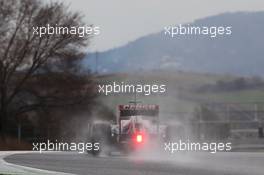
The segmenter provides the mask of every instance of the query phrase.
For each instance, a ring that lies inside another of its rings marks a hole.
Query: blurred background
[[[164,1],[129,1],[113,0],[105,2],[89,0],[84,2],[80,0],[74,1],[69,0],[63,1],[65,5],[51,1],[42,2],[30,0],[21,5],[20,1],[10,1],[2,0],[1,12],[0,39],[1,43],[0,50],[1,90],[0,94],[1,100],[1,135],[0,150],[31,149],[31,142],[50,140],[73,141],[86,139],[88,123],[95,119],[114,120],[116,113],[116,106],[120,104],[126,104],[134,98],[134,94],[117,94],[106,96],[97,92],[97,84],[108,84],[114,82],[124,82],[130,84],[167,84],[167,90],[165,94],[146,96],[138,95],[138,99],[143,103],[160,105],[160,117],[162,123],[173,123],[183,129],[186,137],[197,140],[231,140],[239,150],[241,145],[247,145],[248,150],[263,145],[264,97],[264,57],[264,34],[264,5],[262,0],[228,1],[213,1],[205,0],[197,2],[193,0],[181,1],[168,0]],[[66,26],[85,24],[99,26],[101,31],[99,36],[89,36],[81,39],[52,36],[46,36],[41,40],[30,35],[28,39],[26,34],[32,34],[31,27],[35,25],[44,25],[48,23]],[[232,26],[232,36],[220,36],[213,38],[201,35],[178,36],[174,38],[164,36],[164,26],[175,26],[179,24],[198,26]],[[34,9],[44,8],[46,13]],[[66,42],[66,44],[57,46],[60,41]],[[22,14],[26,15],[26,19],[20,18]],[[31,25],[25,25],[32,20]],[[40,54],[37,58],[34,53]]]

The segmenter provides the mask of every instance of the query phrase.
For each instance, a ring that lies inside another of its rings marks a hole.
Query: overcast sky
[[[264,10],[264,0],[63,0],[64,2],[69,3],[72,10],[77,10],[81,12],[85,15],[85,21],[89,24],[93,24],[101,27],[101,34],[93,39],[92,43],[89,50],[98,50],[100,51],[109,49],[123,45],[142,36],[160,31],[167,25],[175,25],[180,23],[191,22],[196,19],[217,14],[226,12],[247,11],[257,11]]]

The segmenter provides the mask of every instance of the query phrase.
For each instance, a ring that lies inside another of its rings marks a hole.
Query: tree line
[[[77,121],[76,125],[81,125],[88,115],[97,104],[96,99],[96,84],[94,75],[89,72],[83,72],[81,66],[81,62],[85,55],[85,50],[89,45],[92,34],[80,37],[76,34],[50,35],[46,34],[41,37],[33,34],[33,27],[39,26],[56,25],[65,27],[76,26],[82,26],[85,24],[82,16],[79,12],[73,12],[69,10],[67,6],[62,3],[56,2],[45,3],[39,0],[0,0],[0,100],[0,132],[2,140],[5,140],[6,136],[13,133],[9,129],[25,124],[29,127],[47,137],[50,129],[55,129],[57,134],[67,131],[69,135],[71,134],[73,121]]]

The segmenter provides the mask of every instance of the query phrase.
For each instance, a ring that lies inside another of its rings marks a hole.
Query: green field
[[[133,84],[167,84],[167,90],[165,94],[153,95],[148,96],[140,95],[136,96],[142,103],[151,104],[156,104],[160,105],[161,113],[171,117],[176,114],[181,113],[192,113],[196,107],[197,107],[202,103],[210,102],[241,103],[264,102],[264,90],[259,88],[260,89],[253,89],[230,91],[206,92],[197,92],[194,90],[205,85],[214,85],[218,80],[226,81],[230,81],[236,78],[235,76],[225,75],[201,74],[196,73],[176,72],[146,72],[148,73],[125,74],[116,74],[101,76],[97,78],[98,83],[103,84],[107,84],[113,82],[123,82]],[[115,109],[118,104],[125,104],[134,99],[134,94],[119,94],[104,96],[106,95],[101,94],[99,100],[111,109]]]

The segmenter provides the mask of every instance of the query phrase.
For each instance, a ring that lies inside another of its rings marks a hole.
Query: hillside
[[[174,117],[180,118],[184,115],[191,116],[193,113],[195,108],[204,103],[210,103],[214,102],[219,103],[241,103],[264,102],[264,84],[262,79],[258,86],[248,86],[244,88],[236,89],[222,89],[218,82],[225,82],[228,84],[233,86],[233,82],[236,82],[242,78],[228,75],[202,74],[178,71],[177,72],[153,71],[152,72],[136,73],[128,73],[105,75],[97,77],[98,84],[111,84],[113,81],[118,82],[122,82],[134,84],[138,83],[149,84],[154,83],[161,84],[163,83],[167,85],[167,90],[165,94],[145,96],[143,95],[138,95],[138,100],[142,101],[142,103],[151,104],[156,104],[160,105],[161,112],[162,116],[167,118]],[[99,98],[100,101],[114,111],[115,111],[117,105],[121,104],[125,104],[134,99],[134,94],[113,94],[106,96],[101,94]],[[217,87],[217,90],[205,90],[207,86]],[[252,78],[246,78],[245,82],[257,81]]]
[[[174,38],[165,37],[164,31],[140,38],[122,47],[117,48],[104,52],[98,53],[98,68],[99,72],[131,72],[139,70],[178,70],[215,73],[226,73],[240,75],[257,75],[264,76],[264,71],[263,67],[264,63],[264,37],[263,33],[264,29],[264,12],[241,12],[237,13],[228,13],[197,20],[190,24],[196,26],[232,26],[232,36],[222,36],[213,39],[207,36],[181,36]],[[90,54],[85,61],[85,65],[92,69],[95,68],[95,54]]]

